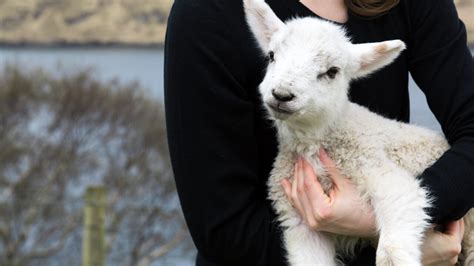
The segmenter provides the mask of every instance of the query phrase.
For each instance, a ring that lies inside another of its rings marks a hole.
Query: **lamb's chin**
[[[294,113],[290,111],[281,109],[272,108],[271,106],[267,106],[267,111],[269,115],[270,118],[274,120],[280,120],[284,121],[291,117]]]
[[[272,111],[270,115],[270,117],[274,120],[281,121],[283,122],[288,120],[291,116],[291,114],[286,113],[282,113],[274,112]]]

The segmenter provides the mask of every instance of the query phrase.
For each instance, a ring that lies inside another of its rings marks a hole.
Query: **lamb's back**
[[[425,128],[385,118],[370,111],[366,108],[350,102],[346,115],[329,133],[326,141],[324,145],[343,172],[350,176],[359,170],[364,168],[363,166],[374,162],[374,158],[380,159],[379,162],[387,159],[395,163],[415,176],[420,174],[437,160],[449,147],[449,146],[443,135],[435,131]]]

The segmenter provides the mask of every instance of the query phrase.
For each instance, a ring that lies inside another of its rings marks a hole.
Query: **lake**
[[[29,68],[34,68],[41,67],[53,73],[57,73],[59,69],[71,71],[92,67],[97,78],[101,80],[106,81],[117,77],[121,81],[125,82],[138,81],[146,88],[149,95],[160,100],[163,100],[163,62],[164,54],[163,49],[136,49],[114,48],[9,48],[0,48],[0,66],[7,62],[17,64]]]

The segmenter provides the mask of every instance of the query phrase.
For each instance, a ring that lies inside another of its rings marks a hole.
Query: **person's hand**
[[[452,265],[456,264],[459,255],[461,251],[461,244],[464,233],[464,223],[462,219],[448,224],[447,223],[445,232],[440,232],[436,231],[432,227],[427,233],[424,242],[422,245],[422,264],[426,266],[437,266]]]
[[[306,224],[314,230],[323,231],[345,235],[349,235],[367,237],[371,237],[375,236],[377,232],[376,220],[371,205],[361,199],[359,193],[349,179],[343,176],[335,166],[334,162],[329,158],[325,151],[321,148],[319,157],[327,172],[334,183],[334,187],[329,193],[329,195],[325,194],[319,182],[312,166],[304,159],[300,158],[296,163],[292,182],[286,179],[282,180],[282,185],[289,201],[296,209]]]

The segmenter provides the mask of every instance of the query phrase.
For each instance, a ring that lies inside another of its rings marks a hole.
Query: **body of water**
[[[61,70],[70,72],[81,69],[92,68],[96,77],[103,81],[107,81],[116,78],[123,82],[139,81],[151,96],[161,100],[163,99],[163,60],[164,56],[163,49],[138,49],[116,48],[12,48],[0,48],[0,65],[7,63],[19,64],[22,67],[33,69],[34,68],[40,67],[52,73],[56,73]]]

